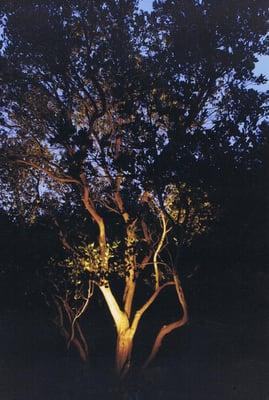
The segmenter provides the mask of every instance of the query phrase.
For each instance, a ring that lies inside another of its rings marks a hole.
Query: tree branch
[[[82,200],[85,207],[93,219],[97,224],[99,229],[99,238],[100,254],[102,258],[104,268],[108,269],[108,266],[106,254],[107,246],[106,241],[106,237],[105,224],[103,219],[96,210],[96,209],[91,199],[90,194],[89,188],[86,177],[84,173],[83,172],[80,176],[83,186]]]
[[[58,219],[54,217],[53,220],[57,228],[58,228],[59,234],[60,239],[64,248],[68,250],[72,253],[75,253],[75,249],[70,245],[68,241],[59,224],[57,220]]]
[[[78,180],[74,178],[67,176],[58,176],[46,168],[39,165],[34,162],[18,159],[14,161],[16,162],[16,163],[28,166],[36,169],[37,170],[44,172],[47,175],[56,181],[63,184],[67,184],[72,183],[81,186],[81,182]]]
[[[99,285],[99,288],[103,295],[107,304],[118,331],[120,330],[123,322],[127,325],[129,325],[127,316],[120,308],[117,301],[112,292],[110,287],[107,283],[103,285]]]
[[[162,211],[160,211],[160,216],[162,223],[162,228],[163,228],[161,237],[155,252],[154,251],[153,260],[155,275],[155,288],[156,290],[159,286],[159,270],[157,260],[159,254],[161,250],[165,239],[168,232],[167,228],[167,224],[166,220]]]
[[[178,300],[183,312],[182,317],[178,320],[162,327],[157,335],[155,340],[150,354],[143,366],[145,369],[153,359],[154,359],[160,348],[164,337],[170,333],[174,330],[186,324],[188,320],[188,313],[187,306],[183,290],[177,274],[175,270],[173,273],[174,278],[174,282],[177,294]]]
[[[94,287],[92,282],[90,280],[89,283],[88,292],[86,300],[84,304],[79,311],[75,316],[73,319],[71,326],[71,333],[69,341],[67,346],[69,347],[74,338],[75,329],[74,331],[75,324],[77,321],[85,311],[89,303],[89,301],[93,294],[93,289]]]
[[[132,328],[135,332],[141,318],[145,312],[151,305],[163,289],[168,286],[175,285],[175,282],[171,281],[169,281],[164,284],[156,289],[152,295],[146,302],[135,314],[133,321],[131,325],[131,330]]]

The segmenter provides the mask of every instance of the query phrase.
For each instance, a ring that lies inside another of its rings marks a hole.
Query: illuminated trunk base
[[[130,368],[132,350],[133,346],[133,334],[132,332],[129,328],[125,330],[118,332],[117,342],[116,347],[115,364],[115,368],[117,373],[120,377],[124,377],[128,372]]]

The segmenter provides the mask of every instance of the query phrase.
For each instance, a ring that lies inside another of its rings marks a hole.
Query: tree
[[[66,332],[68,343],[79,341],[77,346],[83,358],[87,358],[87,346],[77,321],[87,307],[94,286],[99,288],[108,306],[116,328],[117,335],[115,367],[120,375],[125,375],[129,370],[135,333],[144,314],[164,289],[174,288],[179,312],[178,320],[164,324],[157,334],[145,366],[155,357],[165,336],[186,323],[188,318],[186,301],[178,274],[178,256],[181,248],[190,244],[193,237],[203,233],[212,218],[213,209],[208,194],[214,182],[208,185],[209,172],[218,167],[218,156],[235,159],[240,151],[248,151],[258,137],[262,117],[265,113],[266,95],[247,88],[247,84],[264,82],[265,77],[255,77],[253,72],[256,53],[266,53],[267,42],[264,38],[268,13],[265,1],[229,2],[229,11],[223,23],[221,18],[228,3],[213,1],[156,1],[152,14],[138,13],[136,0],[104,1],[65,1],[47,0],[26,2],[4,1],[2,7],[4,38],[1,61],[2,111],[1,165],[5,190],[20,207],[20,212],[33,222],[36,215],[48,214],[56,225],[66,256],[61,259],[62,273],[54,298],[59,317],[57,321]],[[63,209],[75,214],[80,224],[64,227],[56,218]],[[141,303],[141,298],[135,294],[147,281],[153,292]],[[69,333],[63,323],[63,309],[69,322]],[[84,350],[79,349],[83,341]]]

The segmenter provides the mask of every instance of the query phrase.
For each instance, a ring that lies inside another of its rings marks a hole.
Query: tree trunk
[[[114,321],[116,327],[117,333],[117,338],[115,358],[115,369],[117,374],[122,377],[127,373],[130,366],[130,361],[133,344],[133,340],[135,329],[130,328],[130,322],[126,312],[122,311],[119,306],[108,284],[99,287],[105,299],[110,311]]]
[[[115,366],[117,374],[121,377],[124,377],[130,368],[132,350],[133,346],[133,339],[134,335],[133,331],[129,328],[126,328],[128,329],[118,331],[116,347],[115,362]]]

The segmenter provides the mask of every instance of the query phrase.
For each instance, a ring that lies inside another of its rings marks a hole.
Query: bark
[[[131,316],[132,308],[136,287],[135,274],[134,269],[131,269],[129,275],[126,279],[125,286],[124,296],[123,298],[124,310],[128,317],[129,319]]]
[[[118,332],[117,339],[115,359],[115,365],[117,374],[122,378],[127,374],[130,368],[131,362],[131,357],[132,353],[134,332],[129,328],[126,329]]]
[[[162,229],[162,234],[155,252],[154,253],[153,260],[155,275],[155,289],[157,290],[159,286],[159,279],[160,281],[159,275],[159,271],[158,262],[157,262],[159,254],[163,246],[165,239],[167,235],[167,223],[163,213],[161,211],[160,218],[162,222],[162,226],[163,230]]]
[[[114,296],[108,283],[103,285],[99,286],[99,288],[103,295],[108,307],[115,324],[117,331],[121,331],[123,324],[123,320],[128,321],[127,315],[121,310],[115,297]]]
[[[117,339],[115,355],[115,369],[117,374],[121,377],[125,376],[128,371],[130,367],[131,356],[133,344],[133,338],[136,330],[130,328],[130,321],[126,312],[122,311],[119,306],[109,286],[104,284],[100,289],[105,299],[111,314],[114,321],[117,332]]]

